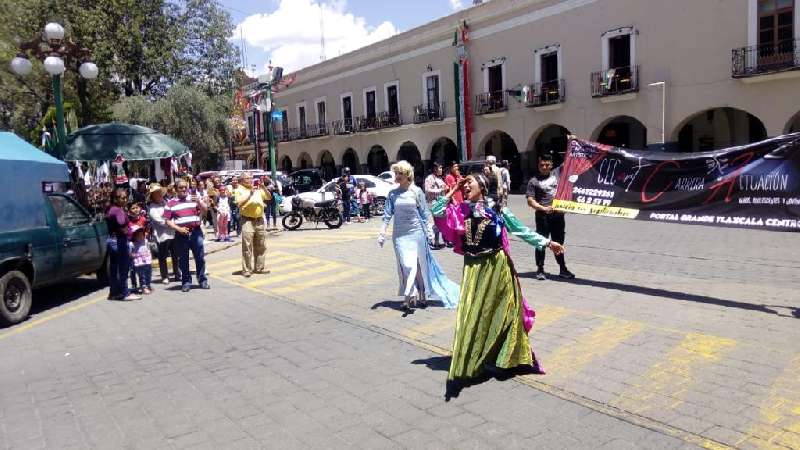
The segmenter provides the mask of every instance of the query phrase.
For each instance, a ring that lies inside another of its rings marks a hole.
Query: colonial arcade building
[[[548,151],[563,153],[567,134],[634,149],[666,149],[672,151],[700,151],[748,143],[800,129],[800,8],[796,0],[661,1],[657,0],[492,0],[418,27],[359,50],[298,71],[293,84],[275,95],[274,127],[278,143],[278,169],[287,171],[318,166],[331,178],[345,165],[357,173],[381,173],[394,161],[406,159],[420,170],[434,161],[445,163],[466,158],[477,160],[491,154],[511,162],[515,187],[520,187],[535,170],[538,153]],[[248,113],[252,139],[268,118]],[[459,81],[458,56],[467,61]]]

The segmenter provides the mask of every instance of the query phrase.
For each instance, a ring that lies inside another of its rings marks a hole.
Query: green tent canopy
[[[189,148],[171,137],[146,127],[121,123],[109,123],[89,126],[79,129],[68,136],[65,148],[65,161],[107,161],[114,160],[119,154],[126,160],[152,160],[184,155],[189,152]]]

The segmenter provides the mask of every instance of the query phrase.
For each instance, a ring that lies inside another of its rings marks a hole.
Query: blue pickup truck
[[[54,192],[53,187],[70,182],[66,164],[47,155],[11,133],[0,133],[0,179],[6,187],[6,192],[0,196],[0,297],[0,321],[11,325],[27,319],[34,298],[34,289],[68,280],[89,273],[97,273],[99,278],[105,279],[107,272],[106,246],[107,230],[105,222],[94,220],[87,211],[68,195]]]

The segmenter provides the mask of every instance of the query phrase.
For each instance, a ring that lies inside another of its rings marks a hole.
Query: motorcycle
[[[284,228],[291,231],[299,228],[304,221],[314,222],[317,227],[321,221],[330,229],[335,229],[342,226],[342,217],[338,208],[336,200],[329,200],[317,203],[312,200],[305,200],[295,196],[292,200],[292,211],[282,218],[282,223]]]

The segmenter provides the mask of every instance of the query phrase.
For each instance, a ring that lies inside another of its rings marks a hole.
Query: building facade
[[[493,0],[424,25],[359,50],[298,71],[293,84],[275,95],[274,127],[278,143],[278,168],[287,171],[317,166],[331,178],[345,165],[357,172],[378,174],[396,160],[409,159],[420,171],[434,161],[445,163],[464,158],[483,159],[488,153],[510,161],[514,185],[519,188],[535,170],[538,155],[545,151],[563,157],[567,133],[621,147],[697,151],[748,143],[800,129],[800,6],[793,0],[659,1],[655,0]],[[465,52],[469,62],[470,148],[458,148],[456,113],[460,105],[456,84],[458,28],[466,28]],[[268,116],[248,113],[253,135]]]

